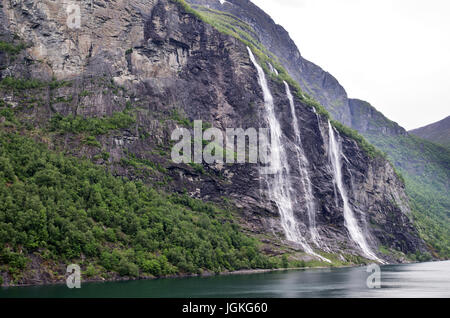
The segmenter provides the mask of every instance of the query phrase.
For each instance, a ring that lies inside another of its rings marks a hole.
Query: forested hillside
[[[158,276],[207,271],[215,272],[253,268],[272,268],[281,266],[281,258],[270,258],[261,254],[256,240],[245,236],[230,211],[191,198],[186,195],[166,194],[143,184],[112,176],[108,171],[87,161],[48,151],[45,145],[36,143],[33,139],[13,133],[0,132],[0,138],[0,244],[0,269],[10,273],[14,282],[19,283],[24,279],[54,281],[65,274],[65,263],[76,262],[81,265],[88,277],[111,278],[118,274],[133,277],[154,275]],[[35,262],[42,257],[44,268],[37,268]],[[32,271],[23,272],[31,266]]]

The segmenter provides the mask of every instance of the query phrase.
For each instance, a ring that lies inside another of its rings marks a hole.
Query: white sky
[[[369,102],[389,118],[409,130],[441,120],[450,114],[450,1],[444,0],[251,0],[288,31],[305,58],[317,64],[336,77],[351,98],[359,98]]]

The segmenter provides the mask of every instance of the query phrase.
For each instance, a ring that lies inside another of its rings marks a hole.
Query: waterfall
[[[308,169],[309,163],[306,157],[303,149],[301,136],[299,126],[298,120],[296,115],[292,93],[291,92],[288,83],[284,81],[286,92],[290,105],[291,112],[292,118],[292,125],[294,129],[296,140],[295,139],[298,166],[300,174],[300,179],[303,192],[305,194],[306,208],[308,216],[309,225],[309,229],[312,241],[316,244],[316,246],[320,247],[320,237],[316,227],[316,206],[312,190],[312,184],[309,175]]]
[[[320,117],[315,108],[313,107],[314,112],[316,115],[318,127],[320,132],[323,143],[325,144],[325,137],[324,130],[323,130]],[[335,206],[339,206],[337,191],[336,186],[336,182],[333,182],[334,196],[335,202]]]
[[[291,188],[289,166],[287,160],[286,152],[282,144],[282,133],[280,124],[275,115],[273,96],[270,91],[263,69],[257,62],[251,50],[247,47],[250,58],[256,69],[258,74],[258,82],[262,88],[265,105],[265,109],[267,114],[267,119],[271,133],[270,163],[272,174],[267,176],[270,180],[267,182],[270,196],[276,204],[280,212],[281,224],[285,232],[287,240],[299,244],[306,253],[316,256],[325,261],[330,261],[315,253],[303,237],[300,231],[296,220],[294,214],[291,197]]]
[[[330,121],[328,121],[329,133],[329,155],[334,175],[334,181],[343,201],[344,217],[344,223],[349,232],[351,239],[358,244],[365,255],[370,259],[382,262],[369,248],[362,232],[358,225],[357,221],[351,208],[349,202],[346,190],[345,190],[342,177],[341,156],[341,149],[336,139],[334,131]]]
[[[268,62],[269,63],[267,63],[271,72],[278,76],[279,74],[277,70],[277,69],[274,68],[272,64]]]

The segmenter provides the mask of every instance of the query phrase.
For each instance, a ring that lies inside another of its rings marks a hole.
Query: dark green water
[[[243,298],[247,297],[290,298],[317,297],[450,297],[450,261],[404,265],[389,265],[381,267],[381,289],[368,289],[366,282],[369,275],[365,267],[334,269],[321,269],[297,270],[244,275],[234,275],[197,278],[167,279],[123,282],[91,283],[82,284],[81,289],[68,289],[65,285],[53,286],[0,288],[0,298],[9,297],[54,297],[58,298],[85,297],[183,297],[194,298],[198,297]]]

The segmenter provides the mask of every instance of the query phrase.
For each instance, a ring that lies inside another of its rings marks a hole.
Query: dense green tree
[[[275,266],[276,262],[260,254],[256,241],[242,234],[237,224],[233,223],[230,212],[220,209],[213,205],[182,195],[161,193],[141,182],[135,182],[112,176],[106,169],[85,161],[49,151],[46,147],[26,137],[10,133],[0,133],[0,244],[0,263],[7,267],[10,273],[19,273],[25,269],[30,254],[35,253],[46,259],[70,262],[86,257],[91,275],[99,270],[116,272],[121,275],[134,276],[145,273],[157,276],[184,272],[189,273],[198,273],[204,270],[217,271],[259,267],[266,268]]]

